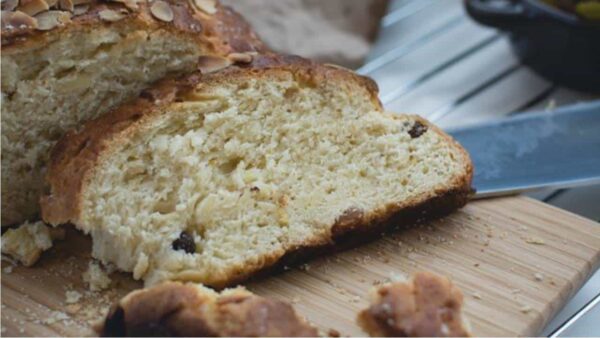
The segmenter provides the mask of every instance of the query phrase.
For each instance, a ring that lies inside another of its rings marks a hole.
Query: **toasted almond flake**
[[[38,26],[37,29],[43,31],[50,30],[69,21],[71,16],[69,12],[63,11],[51,10],[37,15],[36,18],[38,22]]]
[[[132,10],[137,10],[139,9],[138,2],[141,0],[112,0],[112,1],[120,3],[124,5],[128,8]]]
[[[150,10],[153,16],[161,21],[170,22],[174,19],[174,14],[169,4],[164,1],[160,0],[154,2],[150,8]]]
[[[33,16],[41,12],[49,10],[49,7],[47,3],[43,0],[21,0],[17,10],[19,10],[31,16]]]
[[[1,21],[2,30],[27,29],[32,29],[37,27],[38,23],[36,19],[23,12],[17,10],[13,12],[2,12]]]
[[[74,7],[73,14],[77,16],[80,15],[85,14],[89,9],[89,5],[84,4],[82,5],[75,5]]]
[[[59,5],[60,9],[72,12],[74,11],[74,5],[72,1],[73,0],[59,0]]]
[[[196,8],[208,14],[212,15],[216,13],[217,11],[216,5],[216,1],[214,0],[192,0],[192,1]]]
[[[125,14],[118,11],[113,10],[109,9],[105,9],[107,10],[103,10],[98,13],[100,18],[105,21],[112,22],[118,21],[123,19],[126,15]]]
[[[17,0],[3,0],[1,4],[1,10],[4,11],[14,11],[19,4],[19,1]]]
[[[52,8],[58,4],[59,0],[45,0],[45,1],[48,5],[51,9]]]
[[[125,6],[132,10],[137,10],[139,9],[138,2],[140,1],[136,0],[125,0],[122,2],[126,5]]]
[[[199,59],[199,68],[203,74],[207,74],[215,72],[223,69],[229,67],[233,63],[227,58],[212,56],[201,56]]]
[[[229,60],[230,60],[235,63],[251,63],[253,59],[253,55],[249,53],[232,53],[228,55]]]

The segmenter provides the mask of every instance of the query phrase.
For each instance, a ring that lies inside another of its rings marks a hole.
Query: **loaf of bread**
[[[331,245],[354,234],[380,233],[385,226],[405,226],[418,219],[442,216],[464,205],[471,194],[472,165],[467,153],[447,135],[421,118],[384,112],[378,99],[376,85],[370,80],[338,67],[317,64],[297,57],[260,54],[244,65],[234,65],[212,73],[165,81],[142,94],[140,98],[66,135],[54,149],[48,174],[49,192],[42,199],[42,213],[44,220],[54,225],[70,223],[92,236],[94,257],[128,272],[150,285],[165,280],[196,281],[215,287],[228,286],[299,253],[308,254],[315,248]]]
[[[132,292],[119,301],[111,310],[99,331],[101,336],[118,337],[136,336],[191,337],[310,337],[317,337],[317,330],[296,314],[291,305],[281,301],[259,297],[241,288],[226,290],[219,294],[212,290],[196,284],[185,284],[174,282],[167,282],[151,288]]]
[[[359,314],[358,323],[367,333],[374,337],[457,337],[470,336],[465,319],[462,314],[463,296],[460,290],[452,284],[448,278],[426,272],[416,273],[411,281],[386,284],[372,290],[370,307]]]
[[[95,117],[126,100],[137,96],[143,88],[168,74],[194,71],[200,55],[227,55],[231,53],[262,50],[264,47],[240,16],[212,0],[113,0],[4,0],[2,4],[1,88],[2,92],[1,131],[2,168],[1,223],[5,226],[39,218],[39,198],[43,191],[43,178],[50,149],[66,130],[78,127],[82,122]]]

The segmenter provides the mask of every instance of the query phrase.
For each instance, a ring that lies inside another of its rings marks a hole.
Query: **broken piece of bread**
[[[275,264],[287,256],[319,247],[332,245],[346,234],[379,233],[385,225],[397,226],[408,225],[418,219],[442,216],[465,204],[471,193],[472,165],[466,152],[448,136],[422,118],[383,112],[374,83],[347,70],[318,64],[296,57],[273,55],[254,56],[251,64],[234,66],[206,75],[166,81],[136,100],[68,134],[54,150],[48,176],[49,192],[42,200],[43,218],[52,224],[72,223],[93,237],[93,257],[129,272],[149,285],[165,280],[193,281],[216,287],[231,285]]]
[[[31,266],[35,264],[40,257],[42,252],[51,248],[54,240],[60,239],[64,239],[66,231],[62,228],[53,228],[46,225],[42,222],[36,222],[34,223],[25,223],[15,229],[8,229],[1,237],[1,252],[17,260],[25,266]]]
[[[455,337],[470,336],[469,330],[466,325],[462,312],[463,296],[460,290],[447,278],[426,272],[416,273],[413,279],[407,282],[397,282],[380,286],[373,290],[371,296],[371,306],[359,314],[357,323],[370,335],[376,337],[387,336],[394,337],[398,336],[417,337]]]
[[[226,336],[241,337],[273,337],[317,336],[317,330],[296,314],[291,305],[280,301],[257,296],[241,288],[226,290],[219,294],[212,290],[196,284],[185,284],[174,282],[167,282],[148,289],[135,291],[124,297],[109,313],[100,330],[102,336],[118,337],[133,336],[172,336],[195,337]]]
[[[92,261],[88,262],[88,269],[82,274],[82,278],[87,285],[90,291],[100,291],[109,288],[111,284],[112,280],[99,263]]]
[[[265,48],[241,17],[215,0],[199,1],[151,0],[110,1],[100,0],[58,1],[42,0],[11,0],[2,2],[1,107],[2,160],[1,224],[5,226],[39,219],[39,198],[43,191],[43,179],[50,150],[66,130],[79,127],[80,123],[98,116],[125,101],[137,96],[141,90],[167,75],[191,72],[197,68],[199,56],[208,55],[226,56],[231,53],[252,52]]]

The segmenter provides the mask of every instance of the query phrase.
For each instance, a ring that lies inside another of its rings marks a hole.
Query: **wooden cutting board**
[[[303,266],[251,283],[248,287],[259,294],[284,299],[294,303],[298,311],[324,330],[335,328],[344,335],[364,335],[355,323],[355,316],[367,303],[365,297],[369,288],[393,275],[408,275],[419,270],[428,270],[449,276],[465,292],[465,311],[477,336],[526,336],[538,334],[553,315],[600,265],[600,225],[594,222],[524,197],[506,198],[473,202],[464,209],[445,219],[403,230],[374,242],[332,256],[314,260]],[[109,304],[140,284],[131,280],[127,274],[118,273],[112,274],[114,289],[103,293],[87,291],[80,276],[89,262],[90,241],[73,231],[33,268],[15,267],[7,274],[7,262],[2,262],[2,335],[41,336],[73,335],[78,336],[92,334],[90,323],[102,318]],[[83,296],[74,303],[66,304],[66,290],[76,290]]]

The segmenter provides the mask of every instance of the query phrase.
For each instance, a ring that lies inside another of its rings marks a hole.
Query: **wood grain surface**
[[[465,293],[465,311],[476,336],[518,336],[538,334],[548,320],[600,265],[600,224],[524,197],[513,197],[473,202],[464,209],[445,219],[404,229],[368,244],[330,256],[313,260],[304,265],[248,284],[248,288],[257,293],[290,301],[312,322],[325,330],[334,328],[344,335],[364,335],[355,323],[356,313],[367,305],[366,296],[372,286],[399,275],[407,276],[418,270],[428,270],[449,276]],[[105,292],[88,292],[80,276],[89,263],[90,240],[74,231],[69,231],[67,239],[49,251],[34,268],[13,267],[2,261],[2,336],[92,335],[91,325],[101,319],[111,303],[130,290],[142,286],[123,273],[112,273],[113,289]],[[83,297],[75,302],[66,304],[66,291],[76,291]]]

